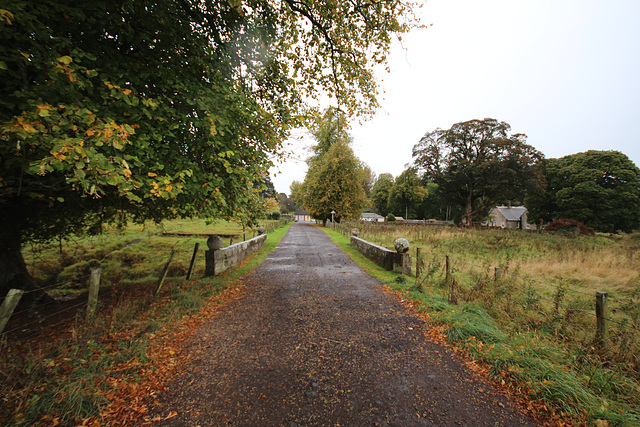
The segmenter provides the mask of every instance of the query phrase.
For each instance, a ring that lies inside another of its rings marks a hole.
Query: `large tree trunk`
[[[20,230],[16,227],[12,227],[10,223],[5,223],[0,229],[0,298],[4,298],[10,289],[19,289],[27,291],[37,291],[28,293],[23,297],[23,301],[31,302],[39,300],[45,300],[50,301],[51,297],[38,289],[28,271],[21,250],[21,235]]]
[[[470,189],[467,195],[467,199],[465,205],[465,211],[463,215],[462,222],[465,226],[470,226],[471,224],[473,213],[473,191],[471,190]]]

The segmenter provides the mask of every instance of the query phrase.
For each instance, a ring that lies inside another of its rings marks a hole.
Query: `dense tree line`
[[[556,219],[567,218],[579,221],[599,231],[610,232],[624,231],[629,232],[640,227],[640,169],[623,153],[616,151],[598,151],[592,150],[555,159],[548,159],[542,163],[542,167],[547,184],[545,192],[529,195],[526,201],[532,221],[550,222]]]

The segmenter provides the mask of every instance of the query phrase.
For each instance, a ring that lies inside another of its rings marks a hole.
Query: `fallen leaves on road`
[[[169,325],[149,335],[150,344],[147,354],[148,360],[144,365],[140,380],[133,382],[116,379],[110,379],[111,390],[104,395],[109,402],[103,409],[98,417],[87,418],[83,422],[82,426],[106,425],[104,424],[125,426],[136,425],[143,426],[162,420],[148,417],[148,404],[158,391],[165,390],[167,380],[173,376],[189,359],[189,355],[183,350],[196,330],[208,320],[216,316],[223,305],[239,300],[244,292],[244,285],[240,283],[228,287],[218,294],[211,297],[206,305],[198,312],[184,318],[177,324]],[[125,370],[132,364],[139,363],[137,359],[114,367],[114,371]],[[171,410],[163,420],[167,420],[177,416],[177,412]]]

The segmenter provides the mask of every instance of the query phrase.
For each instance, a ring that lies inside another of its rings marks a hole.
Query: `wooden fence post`
[[[175,250],[172,250],[168,259],[164,267],[163,271],[155,289],[152,295],[153,299],[155,299],[155,298],[159,292],[168,272],[169,266],[175,253]]]
[[[86,317],[86,322],[91,322],[95,316],[97,308],[100,280],[101,270],[98,266],[97,268],[92,268],[91,271],[89,288],[88,303]]]
[[[5,298],[0,308],[0,335],[4,330],[4,329],[15,309],[24,292],[23,290],[15,289],[10,289]]]
[[[446,266],[445,270],[446,272],[446,277],[447,283],[450,279],[451,272],[450,263],[450,255],[446,255]]]
[[[494,272],[494,281],[496,281],[500,280],[502,276],[502,272],[501,267],[497,266],[496,265]]]
[[[199,243],[195,243],[195,245],[192,257],[188,271],[186,276],[186,280],[189,280],[191,276],[196,258],[197,253],[199,248]]]
[[[421,249],[422,248],[418,247],[416,249],[416,278],[419,278],[421,273],[420,265],[421,261],[421,256],[420,258],[421,253]]]
[[[596,312],[597,322],[596,341],[601,342],[605,340],[606,334],[606,316],[607,300],[608,292],[598,291],[596,294]]]
[[[446,255],[446,276],[445,280],[449,287],[449,297],[448,299],[450,304],[457,304],[457,297],[455,291],[456,283],[452,276],[451,271],[451,260],[449,255]]]

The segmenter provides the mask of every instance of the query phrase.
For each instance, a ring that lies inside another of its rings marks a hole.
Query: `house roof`
[[[361,214],[361,218],[384,218],[383,216],[376,213],[366,212],[365,212]]]
[[[294,215],[308,215],[308,214],[305,210],[301,209],[297,209],[294,213]]]
[[[523,206],[500,206],[495,208],[504,216],[506,220],[511,221],[520,221],[523,214],[527,212],[527,208]]]

